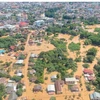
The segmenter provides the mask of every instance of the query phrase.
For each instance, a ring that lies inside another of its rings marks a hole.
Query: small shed
[[[34,76],[30,78],[29,77],[30,82],[34,82],[38,79]]]
[[[37,92],[42,91],[42,86],[40,85],[35,85],[33,89],[34,92]]]
[[[70,88],[71,92],[79,92],[79,87],[76,85],[74,85]]]
[[[51,80],[53,81],[57,80],[57,75],[53,75],[52,77],[51,75]]]

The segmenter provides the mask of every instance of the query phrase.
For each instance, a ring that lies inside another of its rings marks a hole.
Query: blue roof
[[[100,100],[100,93],[96,92],[95,92],[91,94],[90,95],[91,100],[92,99],[96,99],[99,98]]]
[[[0,54],[5,53],[5,50],[0,50]]]

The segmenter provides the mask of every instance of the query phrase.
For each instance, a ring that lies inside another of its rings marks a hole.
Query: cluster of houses
[[[87,68],[84,68],[83,72],[84,74],[85,80],[86,82],[93,81],[95,80],[95,76],[92,70]]]
[[[52,95],[56,93],[57,94],[62,94],[63,92],[63,88],[64,84],[69,85],[71,85],[70,91],[73,92],[79,92],[79,88],[77,84],[77,82],[80,80],[78,80],[74,77],[69,78],[65,78],[65,81],[57,79],[57,75],[53,75],[52,77],[51,75],[51,81],[54,83],[47,85],[47,86],[46,90],[49,95]],[[34,86],[33,91],[36,92],[43,91],[42,86],[39,84],[38,84]]]
[[[17,89],[17,85],[15,81],[9,80],[8,80],[5,78],[0,78],[0,84],[4,84],[6,88],[6,90],[5,88],[7,95],[8,93],[8,99],[6,100],[17,100],[18,97],[16,93]]]

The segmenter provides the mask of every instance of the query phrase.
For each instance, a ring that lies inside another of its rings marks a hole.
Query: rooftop
[[[65,81],[78,81],[74,78],[76,77],[71,77],[73,78],[65,78]]]
[[[95,92],[91,94],[90,95],[90,99],[98,99],[99,100],[100,98],[100,93],[96,92]]]
[[[48,85],[47,89],[48,93],[50,91],[54,91],[55,93],[55,88],[54,84],[50,84],[52,85]]]
[[[18,60],[17,59],[16,64],[22,64],[23,62],[23,60]]]

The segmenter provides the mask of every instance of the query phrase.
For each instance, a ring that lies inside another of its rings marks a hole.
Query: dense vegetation
[[[44,68],[47,68],[47,71],[50,72],[57,71],[61,73],[61,78],[64,79],[66,77],[68,77],[68,73],[65,71],[71,68],[72,70],[76,71],[77,64],[76,66],[76,63],[72,60],[74,59],[70,59],[66,58],[66,57],[61,51],[57,49],[58,50],[53,50],[46,52],[41,52],[38,59],[37,60],[34,67],[32,68],[35,68],[36,72],[37,72],[36,75],[38,78],[37,80],[40,84],[42,82],[43,84],[43,74]]]
[[[33,25],[33,24],[35,20],[35,18],[32,13],[28,13],[28,15],[29,25]]]
[[[17,43],[19,41],[23,42],[21,43],[25,42],[26,38],[27,40],[27,35],[16,34],[15,36],[3,38],[0,38],[0,48],[5,48],[6,49],[10,47],[11,45],[15,45],[17,40]],[[21,49],[23,49],[22,47]]]
[[[100,24],[100,22],[97,18],[93,17],[91,17],[86,19],[82,17],[80,18],[83,23],[87,25]]]
[[[11,37],[6,37],[8,38],[0,38],[0,48],[6,48],[6,49],[10,47],[11,45],[15,45],[16,43],[15,39]]]
[[[80,50],[80,43],[75,43],[71,42],[68,46],[68,47],[71,51],[75,51]]]
[[[69,20],[77,18],[75,16],[63,15],[63,19],[68,19]]]
[[[87,40],[90,44],[100,46],[100,37],[99,39],[100,35],[98,32],[98,34],[94,34],[83,30],[81,30],[80,34],[80,38],[83,39],[89,39]],[[86,42],[85,44],[87,44]]]
[[[62,51],[65,52],[66,52],[66,42],[63,42],[63,40],[55,39],[56,40],[52,39],[51,40],[51,44],[53,44],[57,49]]]
[[[23,86],[25,86],[21,83],[18,83],[17,86],[17,90],[16,94],[19,96],[22,96],[23,90]]]
[[[96,65],[94,65],[95,72],[96,78],[96,79],[93,83],[93,84],[96,88],[96,91],[100,92],[100,59],[98,59],[98,61]]]
[[[79,26],[77,27],[81,26],[77,24],[69,24],[71,23],[64,25],[63,26],[55,25],[51,26],[46,29],[47,32],[55,34],[55,33],[59,33],[68,34],[75,36],[79,34],[79,28],[76,27]]]
[[[95,28],[95,30],[93,31],[100,33],[100,28]]]
[[[11,76],[11,80],[13,80],[17,82],[18,82],[23,78],[19,76],[13,76],[12,78]]]
[[[2,84],[0,84],[0,100],[3,100],[2,97],[3,96],[5,95],[5,86]]]
[[[8,34],[6,33],[11,31],[7,29],[4,29],[0,30],[0,37],[7,35]]]
[[[54,19],[55,15],[55,12],[61,8],[55,7],[57,8],[51,8],[46,11],[45,12],[45,16],[48,17],[53,17]]]
[[[94,48],[90,48],[87,52],[85,59],[84,57],[84,62],[91,63],[92,63],[96,55],[97,51],[97,49],[93,47]]]
[[[10,76],[8,73],[4,72],[0,72],[0,79],[2,77],[9,78]]]

